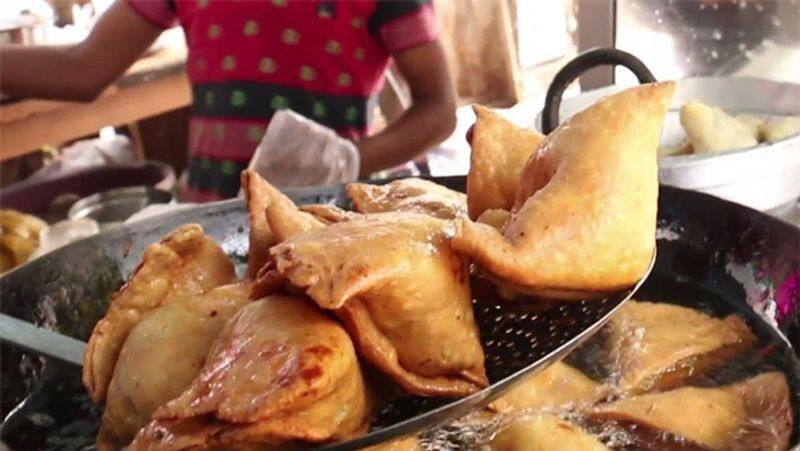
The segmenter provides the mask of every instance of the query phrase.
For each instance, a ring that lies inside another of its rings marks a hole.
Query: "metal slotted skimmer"
[[[615,293],[602,299],[554,302],[548,305],[535,304],[523,305],[498,304],[480,296],[473,303],[485,356],[486,371],[491,385],[482,391],[461,399],[427,398],[412,396],[395,401],[380,412],[369,434],[346,443],[336,443],[319,449],[329,451],[339,451],[350,450],[385,442],[389,439],[431,429],[449,423],[487,404],[501,395],[518,382],[560,360],[600,329],[620,306],[632,296],[644,280],[626,292]]]
[[[83,340],[101,315],[110,296],[133,270],[145,247],[179,225],[190,222],[200,223],[209,235],[216,239],[241,267],[247,247],[247,217],[240,200],[192,208],[118,228],[65,247],[18,269],[0,279],[0,287],[9,302],[33,299],[42,304],[31,311],[3,308],[4,313]],[[477,294],[474,309],[486,358],[486,368],[491,387],[461,399],[407,396],[396,399],[379,412],[369,433],[354,440],[322,445],[319,450],[351,450],[382,443],[394,438],[429,430],[457,419],[495,399],[524,377],[540,370],[562,358],[600,328],[617,308],[633,295],[638,286],[602,299],[519,305],[493,303],[489,295]],[[4,358],[4,395],[2,436],[4,440],[33,444],[37,437],[48,437],[42,448],[31,446],[26,449],[78,450],[93,444],[99,421],[99,409],[93,407],[79,382],[79,371],[75,366],[62,363],[75,361],[69,355],[59,356],[60,349],[75,347],[75,339],[61,347],[52,345],[54,334],[48,331],[47,336],[38,337],[35,329],[9,339],[4,329]],[[346,207],[347,203],[342,187],[299,190],[289,193],[298,204],[331,203]],[[37,383],[19,382],[17,386],[5,376],[15,369],[5,366],[12,361],[18,361],[17,375],[21,371]],[[122,277],[104,277],[102,283],[92,280],[107,265]],[[44,411],[54,417],[33,425],[27,419]],[[463,177],[456,182],[443,184],[463,189]],[[52,412],[69,413],[61,418]],[[57,357],[45,360],[40,355]]]

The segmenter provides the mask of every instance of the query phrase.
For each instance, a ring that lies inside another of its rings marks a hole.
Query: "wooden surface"
[[[187,106],[191,103],[191,92],[185,72],[185,49],[165,49],[141,59],[113,86],[108,89],[95,101],[87,103],[35,100],[26,100],[11,102],[0,106],[0,161],[33,152],[48,144],[55,145],[94,133],[104,126],[117,126],[133,123],[139,120]]]

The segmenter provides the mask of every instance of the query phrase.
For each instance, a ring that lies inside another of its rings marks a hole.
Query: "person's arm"
[[[406,80],[410,89],[413,103],[398,119],[378,134],[362,139],[356,143],[361,155],[361,177],[367,176],[371,173],[398,165],[411,160],[449,136],[455,126],[455,103],[452,83],[448,71],[443,50],[439,42],[435,41],[394,54],[395,63]]]
[[[163,30],[145,19],[124,0],[117,0],[97,22],[87,39],[81,43],[68,46],[24,46],[16,45],[0,46],[0,91],[10,96],[89,101],[96,97],[142,55]]]

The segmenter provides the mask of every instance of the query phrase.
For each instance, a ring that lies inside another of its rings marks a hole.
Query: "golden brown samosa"
[[[602,442],[576,425],[552,414],[544,413],[539,413],[521,417],[513,421],[501,429],[490,442],[489,450],[497,451],[611,451]]]
[[[535,153],[544,138],[540,133],[519,127],[488,108],[474,104],[473,109],[476,115],[476,121],[472,132],[471,149],[471,164],[467,179],[467,200],[470,218],[476,220],[485,211],[491,209],[511,210],[514,205],[516,194],[524,167],[531,155]]]
[[[365,449],[367,451],[422,451],[422,447],[420,446],[419,441],[416,437],[410,437],[406,438],[400,439]]]
[[[754,344],[756,339],[740,316],[732,315],[720,320],[696,310],[671,304],[629,301],[611,319],[606,329],[608,336],[608,351],[613,357],[611,364],[611,373],[615,376],[617,385],[624,391],[635,393],[670,389],[683,385],[692,378],[700,377],[746,351]]]
[[[313,216],[318,220],[326,225],[351,219],[357,215],[357,213],[346,211],[334,205],[328,204],[309,204],[297,207],[299,211],[311,214]]]
[[[246,197],[250,226],[247,277],[253,279],[268,260],[268,249],[282,240],[285,235],[296,227],[306,230],[318,224],[325,224],[347,220],[352,214],[331,205],[313,205],[305,206],[303,210],[299,210],[291,200],[268,182],[256,172],[251,170],[244,170],[241,176],[241,183]],[[269,219],[267,212],[272,205],[283,214],[277,219]]]
[[[264,445],[263,449],[277,449],[298,442],[317,442],[350,438],[364,432],[370,419],[371,403],[352,343],[342,327],[316,310],[309,301],[301,297],[272,296],[251,303],[239,311],[218,336],[199,375],[185,392],[159,409],[154,416],[155,420],[138,433],[129,450],[235,449],[243,447]]]
[[[98,450],[116,450],[128,444],[139,429],[148,423],[157,408],[181,394],[198,374],[205,361],[212,343],[228,320],[249,301],[251,283],[245,281],[215,288],[203,295],[169,299],[162,305],[147,313],[129,334],[120,352],[109,387],[98,442]]]
[[[545,138],[538,150],[528,161],[522,175],[511,217],[502,233],[490,225],[461,220],[452,247],[469,256],[494,278],[532,292],[541,291],[555,297],[558,291],[575,292],[600,292],[629,288],[647,273],[654,252],[658,188],[657,151],[662,126],[674,83],[666,82],[635,87],[607,97],[570,118]]]
[[[200,295],[216,287],[233,282],[235,278],[234,267],[221,248],[205,234],[199,225],[189,224],[174,230],[161,241],[148,247],[140,264],[126,284],[113,296],[104,318],[98,322],[93,331],[85,352],[83,371],[83,382],[93,400],[100,402],[104,400],[120,352],[130,332],[146,314],[169,300]]]
[[[465,217],[467,213],[466,198],[464,194],[450,189],[431,181],[417,178],[406,178],[381,185],[358,183],[349,183],[346,187],[347,195],[353,202],[355,211],[362,213],[374,213],[400,211],[424,213],[443,219],[453,219],[459,217]]]
[[[270,290],[276,280],[282,280],[306,292],[321,308],[333,310],[343,321],[361,354],[411,393],[432,396],[462,396],[476,391],[487,384],[483,362],[484,358],[472,309],[467,261],[451,249],[449,243],[454,230],[450,222],[420,213],[375,213],[292,236],[271,249],[272,265],[257,282],[254,295],[265,294],[258,289]]]
[[[665,392],[636,396],[597,406],[587,411],[589,419],[604,421],[612,420],[626,424],[633,424],[640,428],[666,432],[707,449],[716,450],[787,450],[793,422],[789,388],[785,376],[779,372],[768,372],[728,386],[707,388],[687,387]]]
[[[543,410],[558,410],[583,407],[591,405],[600,400],[610,393],[609,387],[599,384],[585,375],[577,369],[562,362],[557,362],[547,368],[521,382],[490,405],[492,409],[503,413],[524,411]]]
[[[250,226],[249,235],[249,250],[248,255],[247,278],[253,279],[266,262],[268,248],[275,244],[275,238],[265,215],[266,209],[272,198],[274,188],[266,183],[262,177],[252,170],[246,170],[241,173],[241,185],[246,199]]]

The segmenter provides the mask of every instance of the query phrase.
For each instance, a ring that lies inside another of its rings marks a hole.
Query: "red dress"
[[[164,29],[178,21],[184,29],[189,50],[187,68],[194,96],[190,123],[188,177],[182,198],[188,201],[205,201],[235,196],[239,189],[239,174],[246,166],[276,109],[288,108],[335,130],[342,136],[355,139],[366,135],[372,111],[383,83],[383,74],[391,55],[436,40],[438,32],[431,4],[421,0],[126,0],[145,19]]]

